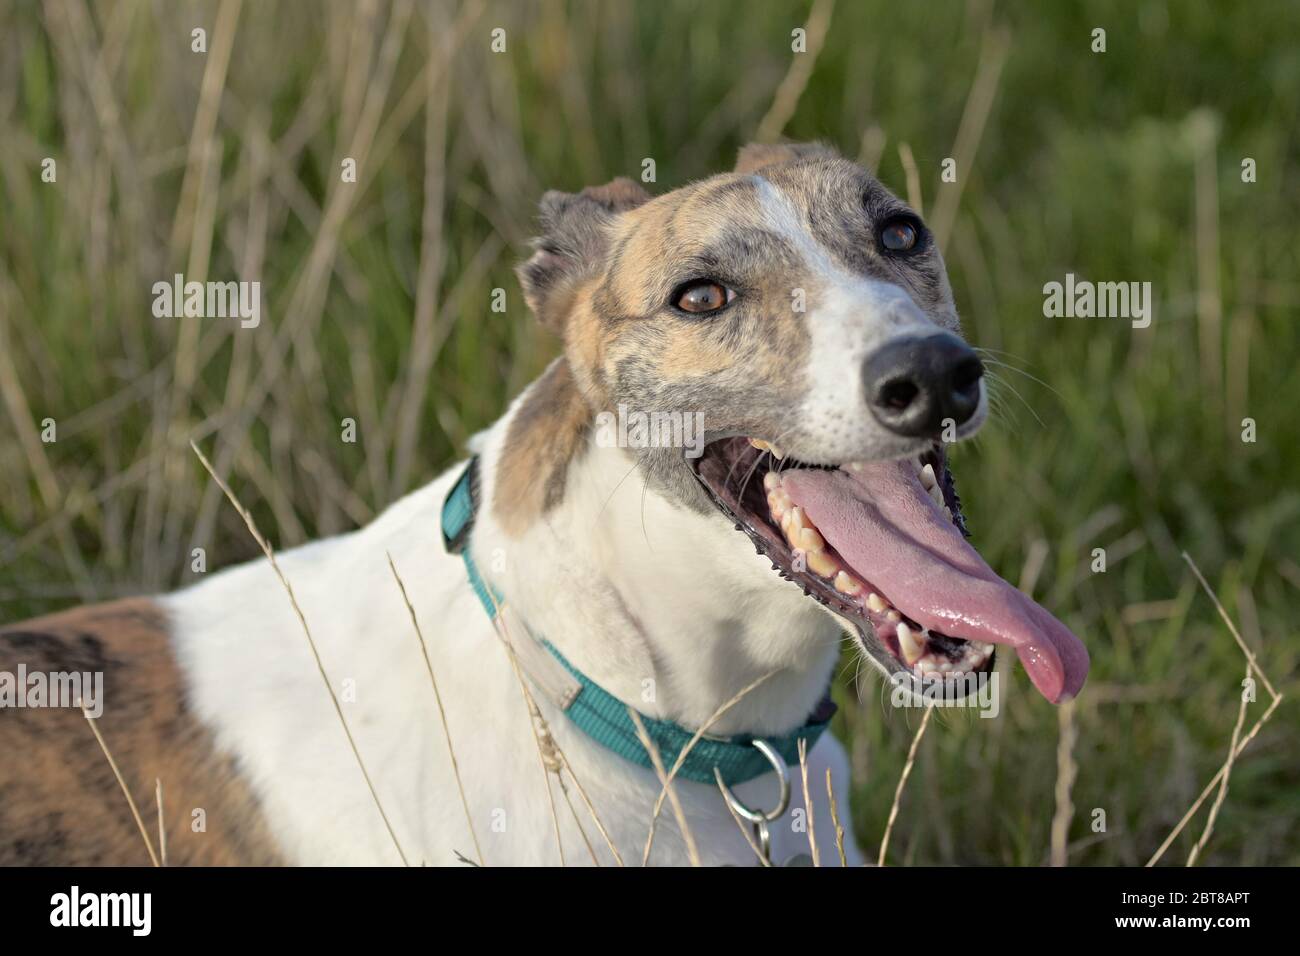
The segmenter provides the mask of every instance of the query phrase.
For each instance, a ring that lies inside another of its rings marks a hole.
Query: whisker
[[[998,390],[1004,387],[1010,391],[1026,408],[1035,419],[1041,427],[1045,427],[1045,423],[1035,410],[1012,384],[1008,381],[999,377],[995,380]],[[992,400],[992,392],[990,392],[990,400]]]
[[[989,360],[989,364],[994,365],[1014,371],[1020,374],[1050,391],[1064,402],[1064,397],[1059,391],[1046,382],[1021,368],[1014,365],[996,360]]]

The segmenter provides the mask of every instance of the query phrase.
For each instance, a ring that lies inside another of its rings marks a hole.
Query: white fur
[[[493,477],[510,414],[480,438],[484,501],[471,545],[479,565],[531,629],[552,641],[577,667],[639,711],[695,727],[744,686],[771,669],[779,672],[733,709],[715,731],[783,732],[804,721],[820,697],[839,653],[840,631],[796,586],[781,582],[721,516],[691,514],[645,488],[624,451],[591,446],[569,470],[564,501],[520,539],[509,539],[492,517]],[[279,555],[378,794],[411,864],[449,865],[474,852],[419,644],[386,559],[391,555],[415,607],[441,691],[475,829],[488,865],[560,863],[543,773],[518,683],[493,628],[467,583],[461,560],[441,548],[440,509],[460,465],[388,509],[370,527]],[[194,707],[246,773],[288,861],[297,864],[396,864],[400,860],[350,750],[286,592],[264,560],[231,569],[165,599]],[[626,863],[639,865],[658,785],[655,775],[596,745],[547,702],[541,703],[551,728]],[[704,863],[753,864],[754,858],[714,786],[679,780],[676,787]],[[824,776],[832,769],[840,817],[848,826],[849,767],[842,747],[826,733],[809,756],[817,838],[824,863],[836,857]],[[683,864],[688,858],[670,808],[664,805],[651,863]],[[592,862],[561,793],[552,785],[567,863]],[[808,850],[808,839],[791,812],[772,827],[775,860]],[[770,773],[735,789],[753,807],[771,806],[777,790]],[[570,797],[601,863],[614,861],[570,782]],[[794,767],[792,810],[804,803]],[[849,838],[850,863],[861,862]]]
[[[929,442],[903,437],[885,429],[870,412],[862,370],[869,355],[893,338],[936,333],[943,327],[926,315],[901,286],[855,274],[839,265],[832,254],[819,243],[797,206],[784,193],[760,176],[756,176],[758,195],[768,227],[781,235],[796,250],[818,284],[807,322],[811,338],[808,378],[810,385],[799,414],[799,434],[783,437],[780,445],[800,460],[833,463],[898,458],[917,454]],[[987,402],[982,382],[980,403],[974,415],[958,429],[957,438],[965,438],[977,431],[987,416]]]

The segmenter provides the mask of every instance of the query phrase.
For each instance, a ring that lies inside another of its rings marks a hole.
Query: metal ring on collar
[[[764,755],[777,773],[780,787],[779,799],[776,807],[768,811],[755,811],[746,806],[732,791],[726,784],[717,768],[714,768],[715,778],[726,801],[739,816],[754,825],[771,822],[780,819],[788,809],[790,794],[790,784],[787,768],[784,760],[771,744],[761,739],[754,739],[751,744]]]

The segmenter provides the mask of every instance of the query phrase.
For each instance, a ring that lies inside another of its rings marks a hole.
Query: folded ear
[[[620,177],[602,186],[589,187],[578,193],[546,192],[540,202],[541,235],[533,241],[534,254],[516,269],[527,304],[543,324],[557,332],[562,332],[566,313],[565,304],[578,279],[588,274],[602,259],[608,244],[609,227],[617,216],[648,201],[651,197],[640,185],[629,179]]]
[[[778,143],[774,144],[754,143],[747,144],[740,149],[734,172],[742,174],[749,174],[765,167],[809,158],[834,157],[838,155],[833,149],[819,142],[810,143]]]

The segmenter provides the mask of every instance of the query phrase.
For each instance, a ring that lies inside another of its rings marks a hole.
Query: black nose
[[[980,396],[979,381],[984,371],[982,364],[973,350],[953,334],[946,333],[896,339],[884,345],[868,358],[863,368],[869,405],[873,416],[890,431],[906,436],[939,436],[947,418],[960,425],[970,419],[978,407]]]

